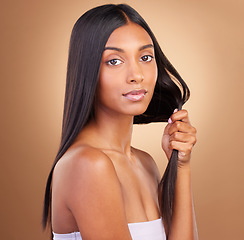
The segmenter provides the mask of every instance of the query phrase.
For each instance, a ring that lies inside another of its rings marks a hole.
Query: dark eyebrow
[[[120,48],[114,47],[106,47],[105,46],[104,51],[107,50],[113,50],[124,53],[124,50]],[[145,45],[139,48],[139,51],[141,51],[148,48],[154,48],[153,44],[149,44]]]
[[[104,51],[107,50],[114,50],[120,52],[124,52],[124,50],[120,48],[114,47],[106,47],[105,46]]]
[[[140,52],[141,51],[148,48],[154,48],[153,44],[149,44],[145,45],[139,48]]]

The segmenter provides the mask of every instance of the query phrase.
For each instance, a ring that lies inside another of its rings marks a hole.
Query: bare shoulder
[[[88,163],[88,167],[91,163],[95,168],[96,164],[106,164],[110,165],[111,161],[106,154],[105,154],[101,151],[99,149],[88,146],[81,145],[81,146],[71,149],[68,150],[59,161],[57,165],[60,165],[60,167],[73,167],[77,169],[78,170],[80,170],[80,168],[84,168]]]
[[[62,184],[63,192],[67,195],[67,199],[66,199],[69,203],[69,195],[73,196],[77,194],[77,188],[83,188],[82,194],[86,188],[93,187],[92,184],[102,184],[102,182],[97,182],[98,179],[103,179],[103,181],[110,178],[116,180],[117,176],[112,162],[108,156],[101,151],[95,148],[88,146],[81,146],[73,149],[68,150],[64,155],[59,161],[55,167],[54,171],[53,184],[57,182]]]
[[[124,207],[122,193],[120,185],[115,169],[111,160],[108,156],[98,149],[87,146],[81,146],[81,147],[68,151],[57,164],[54,174],[54,184],[57,184],[62,187],[63,194],[62,196],[67,207],[72,214],[84,239],[116,239],[117,234],[122,234],[124,239],[131,239],[129,234]],[[111,229],[107,227],[111,225]]]
[[[160,179],[160,174],[156,163],[152,156],[148,153],[139,149],[133,148],[132,149],[133,151],[142,164],[145,168],[152,176],[156,178],[157,181],[161,180]]]

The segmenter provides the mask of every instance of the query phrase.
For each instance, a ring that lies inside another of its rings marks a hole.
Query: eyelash
[[[112,60],[113,61],[119,62],[117,61],[121,62],[119,64],[121,64],[123,62],[121,60],[117,59],[112,59],[106,62],[106,63],[111,66],[115,66],[119,65],[117,64],[112,64]]]
[[[141,60],[144,62],[151,62],[154,57],[151,55],[145,55],[141,57]],[[145,57],[147,57],[147,60],[145,61],[142,59]],[[148,59],[149,57],[149,61]]]
[[[122,61],[118,59],[112,59],[106,62],[106,63],[111,66],[116,66],[122,63]],[[140,60],[143,62],[151,62],[154,57],[151,55],[145,55],[143,56],[142,56]],[[116,61],[116,63],[114,64],[111,62]],[[148,59],[144,60],[142,59],[146,57],[146,58]],[[118,63],[119,62],[121,63]]]

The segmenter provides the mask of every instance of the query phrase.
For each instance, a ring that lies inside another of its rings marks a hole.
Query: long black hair
[[[145,29],[153,41],[158,72],[158,76],[153,96],[151,101],[145,113],[134,117],[134,123],[137,124],[155,122],[167,121],[174,109],[182,106],[189,97],[189,89],[178,73],[164,55],[154,35],[145,21],[134,9],[125,4],[107,4],[89,10],[78,19],[73,28],[71,35],[69,50],[69,55],[67,69],[66,90],[65,95],[61,143],[47,180],[44,203],[43,214],[43,227],[46,228],[47,224],[51,222],[51,186],[53,171],[56,164],[71,145],[79,133],[89,121],[91,118],[95,117],[95,107],[97,86],[101,60],[105,45],[109,37],[114,30],[130,22],[136,23]],[[173,153],[174,157],[170,161],[163,177],[159,185],[159,201],[161,213],[168,234],[170,227],[172,212],[175,180],[177,172],[177,154]]]

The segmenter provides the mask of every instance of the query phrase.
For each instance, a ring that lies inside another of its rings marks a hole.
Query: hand
[[[186,110],[182,110],[178,111],[176,109],[169,119],[169,122],[165,128],[162,139],[162,147],[168,159],[169,160],[173,150],[174,149],[178,150],[178,166],[187,165],[190,161],[192,149],[196,142],[196,129],[192,126],[191,125],[189,120],[188,113]]]

